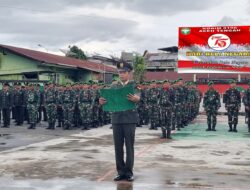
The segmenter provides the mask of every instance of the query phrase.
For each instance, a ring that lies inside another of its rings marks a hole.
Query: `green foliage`
[[[144,81],[145,77],[144,74],[145,76],[146,68],[144,58],[141,56],[136,56],[134,60],[134,71],[133,76],[135,81],[140,83]]]
[[[79,48],[78,47],[74,45],[75,46],[70,47],[72,46],[69,46],[70,50],[66,55],[68,57],[76,58],[77,59],[86,60],[87,58],[87,57],[84,52],[84,51]]]

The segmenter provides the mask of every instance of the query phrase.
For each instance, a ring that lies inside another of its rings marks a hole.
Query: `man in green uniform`
[[[166,138],[171,139],[171,125],[173,106],[172,104],[173,100],[173,95],[171,90],[170,87],[169,81],[165,80],[163,83],[163,84],[160,96],[160,103],[161,123],[162,134],[161,138]]]
[[[134,110],[130,110],[118,112],[112,112],[112,118],[113,134],[115,150],[116,163],[116,167],[118,174],[113,180],[117,181],[125,179],[129,181],[133,181],[134,180],[133,176],[134,154],[135,129],[139,118],[136,109],[132,109]],[[117,66],[119,74],[120,81],[113,85],[112,88],[118,88],[123,87],[127,85],[133,85],[135,89],[135,83],[129,80],[130,74],[132,70],[132,65],[122,61],[118,63],[117,62]],[[140,101],[139,95],[129,94],[127,98],[131,101],[136,103]],[[106,101],[104,98],[100,98],[98,102],[102,105],[106,103]],[[123,148],[125,143],[126,149],[126,163],[124,160],[124,152]]]
[[[223,99],[224,104],[225,102],[225,107],[227,111],[228,116],[229,132],[237,132],[238,116],[241,105],[241,98],[240,93],[236,88],[236,81],[234,80],[230,80],[229,83],[230,83],[230,87],[225,93]]]
[[[38,114],[38,108],[40,101],[40,97],[39,93],[36,88],[35,85],[30,84],[30,86],[29,90],[27,94],[27,107],[29,119],[30,127],[29,125],[28,129],[35,129],[36,127],[37,120]]]
[[[248,131],[250,134],[250,81],[248,81],[248,85],[249,85],[248,89],[244,92],[243,101],[245,108],[246,116],[248,120],[247,119]]]
[[[55,128],[56,117],[57,111],[57,103],[58,99],[56,91],[53,83],[50,83],[47,87],[45,91],[44,96],[45,107],[47,115],[47,119],[49,126],[45,129],[49,129],[54,130]]]
[[[212,81],[208,83],[209,88],[206,92],[204,96],[203,105],[204,108],[206,112],[207,116],[207,122],[208,128],[205,130],[208,131],[216,131],[215,127],[216,127],[218,110],[221,106],[220,100],[220,96],[218,92],[214,89],[214,84]]]

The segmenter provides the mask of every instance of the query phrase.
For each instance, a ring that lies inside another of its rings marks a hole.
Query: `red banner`
[[[217,26],[213,27],[179,27],[179,37],[178,60],[178,72],[181,73],[250,73],[250,26]]]

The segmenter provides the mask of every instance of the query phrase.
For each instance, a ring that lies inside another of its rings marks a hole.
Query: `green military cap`
[[[169,80],[165,79],[167,80],[163,80],[163,83],[169,82]]]
[[[230,85],[231,84],[235,83],[237,82],[233,79],[229,79],[228,81]]]
[[[162,84],[162,81],[158,80],[157,82],[156,80],[156,84]]]
[[[208,86],[214,85],[214,82],[212,81],[211,80],[208,84]]]
[[[155,80],[151,80],[151,84],[153,83],[157,83],[156,82]]]
[[[177,77],[179,78],[176,80],[181,81],[183,80],[182,77]]]

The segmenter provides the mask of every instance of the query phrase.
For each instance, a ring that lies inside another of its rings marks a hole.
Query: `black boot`
[[[29,124],[31,125],[26,129],[33,129],[33,124]]]
[[[167,138],[166,129],[164,128],[162,128],[162,132],[161,139],[166,139]]]
[[[217,125],[213,125],[212,127],[212,131],[216,131],[215,126]]]
[[[61,129],[62,125],[62,122],[58,122],[58,125],[55,127],[60,127]]]
[[[233,132],[238,132],[237,129],[237,125],[235,123],[234,127]]]
[[[173,126],[172,124],[172,130],[175,130],[176,129],[174,124]]]
[[[232,128],[232,124],[229,124],[229,128],[228,132],[232,132],[233,131]]]
[[[211,124],[208,124],[208,129],[207,127],[206,131],[211,131]]]
[[[32,129],[36,129],[36,124],[34,122]]]
[[[49,123],[48,127],[45,129],[49,129],[47,130],[51,129],[51,123]]]
[[[172,139],[171,134],[171,129],[168,129],[167,132],[167,139]]]

